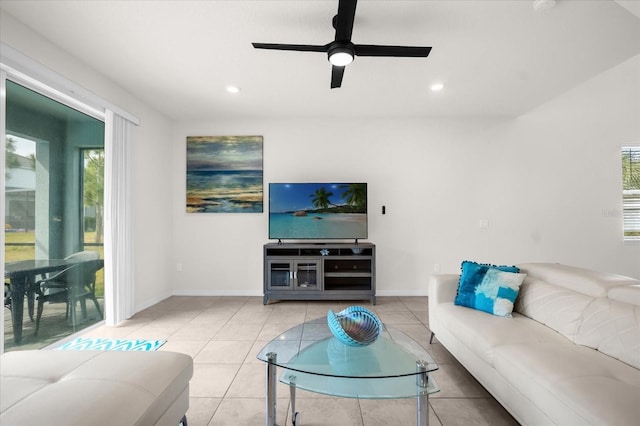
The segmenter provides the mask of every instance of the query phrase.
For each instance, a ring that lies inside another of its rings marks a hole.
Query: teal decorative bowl
[[[382,323],[376,315],[364,307],[358,306],[351,306],[336,314],[331,310],[328,311],[327,320],[329,328],[334,336],[343,343],[350,346],[365,346],[371,344],[379,337],[382,332]]]

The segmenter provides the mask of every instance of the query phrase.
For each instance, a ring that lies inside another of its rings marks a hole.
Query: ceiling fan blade
[[[259,49],[281,50],[294,51],[299,51],[322,52],[327,52],[327,45],[315,45],[293,44],[264,43],[252,43],[253,47]]]
[[[355,54],[358,56],[374,56],[397,57],[427,57],[432,49],[431,47],[403,46],[392,46],[370,45],[354,45]]]
[[[343,66],[332,66],[331,83],[331,89],[341,87],[341,85],[344,73],[345,67]]]
[[[335,21],[334,26],[336,30],[335,37],[335,41],[350,41],[351,39],[355,15],[357,0],[339,0],[338,11]]]

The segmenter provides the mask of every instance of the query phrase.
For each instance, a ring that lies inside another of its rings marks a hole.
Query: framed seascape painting
[[[186,210],[191,213],[263,213],[263,136],[188,136],[186,143],[187,150],[186,163]]]

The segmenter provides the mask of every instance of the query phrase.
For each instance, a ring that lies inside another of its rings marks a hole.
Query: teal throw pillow
[[[499,316],[511,317],[512,310],[521,285],[526,275],[519,273],[519,268],[512,266],[499,266],[468,261],[463,261],[461,267],[461,272],[457,295],[454,302],[457,305],[464,306],[483,311]]]

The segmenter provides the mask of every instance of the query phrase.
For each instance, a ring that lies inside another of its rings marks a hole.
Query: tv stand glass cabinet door
[[[320,290],[320,261],[316,258],[307,259],[301,258],[294,260],[275,260],[271,259],[267,261],[267,288],[270,290]]]

